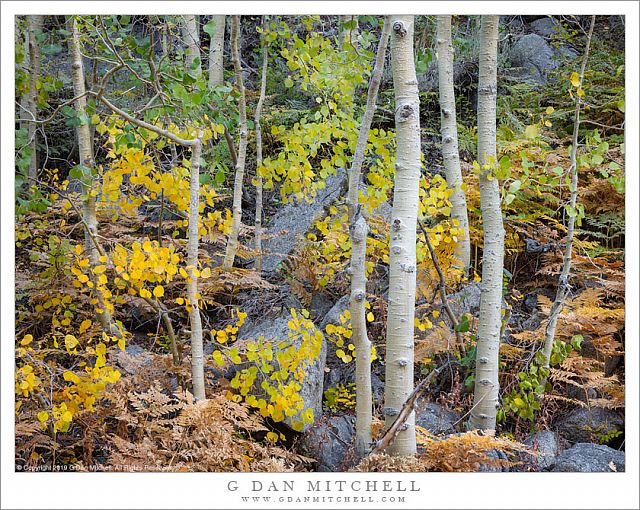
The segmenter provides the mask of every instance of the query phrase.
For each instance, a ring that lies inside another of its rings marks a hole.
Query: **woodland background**
[[[383,21],[381,16],[237,16],[114,16],[16,18],[16,464],[22,466],[129,466],[154,471],[611,471],[624,471],[625,54],[625,17],[596,16],[583,80],[576,80],[585,51],[591,16],[501,16],[498,31],[495,163],[505,232],[499,355],[499,404],[495,434],[464,430],[473,408],[484,238],[478,174],[478,92],[481,16],[454,16],[452,22],[453,76],[459,157],[469,222],[470,268],[466,276],[454,251],[465,233],[452,214],[451,191],[444,172],[435,16],[414,16],[414,64],[418,81],[421,166],[416,252],[414,383],[430,378],[415,406],[416,456],[360,455],[356,449],[356,358],[350,304],[352,237],[348,174],[354,158]],[[387,56],[357,190],[369,230],[366,251],[366,332],[371,344],[372,445],[383,437],[389,285],[389,240],[397,142],[393,77]],[[541,357],[550,311],[556,297],[570,217],[575,223],[570,287],[559,316],[548,369]],[[571,206],[571,150],[576,101],[581,101],[575,208]],[[193,341],[197,314],[203,338],[202,388],[194,388]],[[213,57],[221,22],[222,77],[216,83]],[[196,223],[190,220],[194,174],[199,185]],[[131,121],[127,114],[164,130],[163,134]],[[88,90],[84,107],[77,101],[79,83]],[[193,224],[200,246],[189,245]]]

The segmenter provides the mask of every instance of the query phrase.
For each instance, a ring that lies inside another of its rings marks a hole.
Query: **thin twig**
[[[454,328],[457,343],[461,353],[465,356],[466,350],[462,333],[458,330],[459,326],[459,322],[452,310],[449,304],[446,289],[446,285],[444,275],[439,264],[437,256],[433,247],[430,241],[428,233],[422,221],[418,219],[418,223],[425,237],[425,241],[429,250],[434,265],[439,277],[439,282],[438,286],[443,306]]]
[[[403,405],[401,410],[396,419],[385,433],[383,437],[377,442],[375,448],[371,451],[370,455],[380,453],[392,444],[395,439],[416,405],[417,400],[426,390],[431,381],[445,369],[451,362],[447,362],[442,366],[431,371],[415,388]]]

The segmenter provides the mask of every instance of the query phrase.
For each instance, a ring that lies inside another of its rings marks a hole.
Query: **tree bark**
[[[191,349],[192,380],[194,397],[198,400],[205,400],[203,342],[202,325],[197,295],[198,290],[197,286],[198,278],[193,270],[197,270],[198,262],[199,232],[199,169],[202,144],[200,136],[192,147],[191,169],[190,176],[190,200],[187,253],[187,265],[189,276],[187,287],[187,297],[190,307]]]
[[[30,113],[33,119],[37,119],[37,82],[40,76],[41,61],[40,46],[37,37],[37,33],[41,32],[43,24],[43,16],[39,15],[26,16],[28,35],[29,75],[29,89],[26,100],[26,106]],[[37,158],[37,127],[35,122],[28,122],[28,138],[31,151],[31,156],[28,174],[27,189],[36,186],[38,161]]]
[[[384,25],[378,46],[375,65],[369,84],[366,108],[362,121],[349,175],[349,186],[347,200],[352,247],[350,268],[351,272],[351,285],[350,308],[352,328],[352,340],[356,349],[356,448],[359,456],[364,456],[372,440],[371,428],[372,424],[371,355],[371,343],[367,335],[365,302],[366,296],[366,251],[368,227],[358,203],[359,184],[361,179],[361,171],[370,129],[376,106],[377,97],[383,71],[391,25],[389,17],[385,17]]]
[[[84,119],[78,126],[77,130],[79,154],[79,163],[90,170],[90,175],[85,175],[82,180],[83,207],[82,211],[85,228],[85,249],[88,254],[91,268],[100,264],[99,257],[99,251],[93,242],[92,237],[97,239],[96,199],[92,192],[92,182],[87,181],[94,176],[94,167],[93,150],[88,122]],[[80,48],[80,36],[75,19],[71,16],[67,20],[68,29],[71,33],[69,40],[69,47],[71,58],[72,76],[74,91],[74,95],[78,97],[75,102],[75,107],[78,117],[85,118],[87,106],[83,60]],[[120,335],[120,331],[113,321],[110,313],[106,308],[102,294],[96,287],[94,282],[93,292],[98,302],[96,314],[104,331],[111,334]]]
[[[394,16],[392,21],[391,60],[396,102],[396,139],[397,145],[396,170],[390,239],[390,262],[388,320],[387,325],[385,404],[384,411],[386,428],[390,427],[401,410],[402,406],[413,390],[414,368],[413,364],[416,275],[416,234],[419,186],[421,162],[419,107],[418,89],[414,61],[413,43],[414,29],[414,16]],[[412,411],[389,450],[393,455],[410,455],[416,453],[415,415]]]
[[[453,82],[453,49],[451,35],[451,15],[437,17],[437,28],[436,32],[438,63],[440,104],[441,113],[442,149],[444,166],[447,183],[453,190],[450,200],[451,204],[451,217],[459,222],[459,226],[463,231],[462,235],[458,237],[454,255],[467,275],[470,264],[470,241],[466,199],[464,190],[460,187],[463,183],[459,156],[455,98]]]
[[[224,62],[223,57],[226,16],[222,15],[215,15],[211,17],[214,24],[214,29],[210,39],[209,58],[209,73],[208,84],[210,90],[218,85],[222,85],[224,81]]]
[[[201,75],[201,60],[199,34],[199,27],[197,17],[194,15],[183,15],[183,38],[184,36],[186,50],[185,63],[186,71],[190,74],[197,76]],[[198,60],[199,64],[197,66],[193,63]]]
[[[247,144],[247,127],[246,104],[245,90],[243,82],[239,45],[240,20],[240,16],[232,16],[231,27],[232,58],[236,79],[236,86],[240,94],[239,103],[240,124],[239,125],[239,147],[237,155],[237,162],[235,172],[233,203],[233,220],[232,227],[227,244],[225,256],[222,268],[228,272],[233,266],[238,247],[238,240],[242,216],[242,197]]]
[[[268,44],[265,39],[264,32],[266,25],[266,17],[263,15],[262,25],[263,31],[261,35],[262,51],[262,70],[260,94],[255,113],[256,147],[256,198],[255,221],[255,245],[256,255],[255,268],[260,274],[262,271],[263,260],[262,253],[262,220],[263,198],[263,180],[260,171],[263,159],[262,150],[262,134],[260,120],[261,113],[266,93],[266,85],[268,62]]]
[[[502,286],[504,251],[504,231],[502,217],[499,184],[493,173],[496,166],[496,106],[497,84],[497,49],[499,16],[482,16],[480,36],[479,72],[478,95],[478,161],[481,167],[480,182],[481,211],[484,230],[484,242],[481,291],[480,318],[477,340],[474,404],[470,418],[470,427],[476,429],[495,429],[499,386],[498,371],[502,302]]]
[[[567,237],[563,259],[563,264],[555,299],[551,308],[545,333],[544,356],[544,367],[549,368],[551,355],[555,338],[555,334],[558,318],[568,294],[572,259],[572,249],[574,234],[576,215],[574,214],[569,216],[567,228]],[[576,212],[578,186],[577,149],[580,120],[580,112],[582,101],[580,96],[576,95],[576,102],[570,160],[571,185],[570,206]],[[591,41],[596,17],[592,16],[584,55],[581,66],[579,78],[579,88],[582,88],[583,79],[589,54]]]

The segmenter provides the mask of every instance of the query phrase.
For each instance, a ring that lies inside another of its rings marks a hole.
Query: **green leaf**
[[[468,315],[464,314],[461,318],[458,325],[455,327],[455,331],[458,332],[468,332],[470,328],[470,324]]]
[[[524,134],[527,139],[532,140],[533,140],[538,137],[539,131],[540,126],[537,124],[526,126]]]
[[[220,185],[224,183],[225,181],[225,173],[223,169],[218,169],[218,170],[215,175],[214,179],[217,184]]]
[[[285,87],[290,88],[293,86],[293,80],[288,76],[289,77],[285,78],[284,83]]]

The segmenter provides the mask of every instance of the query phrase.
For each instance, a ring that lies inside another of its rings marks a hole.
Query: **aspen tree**
[[[419,99],[413,52],[414,16],[393,16],[392,21],[391,50],[391,61],[396,104],[395,112],[397,152],[390,239],[389,270],[389,295],[387,329],[385,387],[385,424],[388,429],[399,414],[403,404],[413,390],[414,368],[414,330],[416,275],[416,235],[421,161],[419,107]],[[416,452],[415,413],[412,412],[388,452],[395,455],[411,455]]]
[[[467,274],[470,264],[470,244],[468,218],[465,192],[461,187],[463,183],[459,156],[455,97],[453,79],[453,48],[451,34],[451,15],[437,16],[437,27],[436,31],[439,85],[439,94],[441,115],[442,149],[444,166],[447,183],[453,190],[450,200],[451,204],[451,217],[459,222],[458,227],[463,230],[463,234],[458,236],[454,254]]]
[[[245,165],[247,146],[247,123],[245,90],[243,81],[239,47],[240,31],[240,16],[232,16],[231,23],[231,51],[236,80],[236,86],[240,95],[239,100],[239,112],[240,116],[239,131],[239,141],[233,195],[232,226],[227,244],[225,256],[222,267],[225,270],[230,270],[233,266],[238,247],[238,240],[242,216],[242,199]]]
[[[260,274],[262,271],[262,219],[263,197],[263,181],[260,169],[263,160],[262,151],[262,133],[260,121],[261,113],[266,93],[266,85],[268,61],[268,43],[265,38],[266,20],[266,16],[263,16],[262,23],[261,43],[262,45],[262,69],[260,93],[259,99],[257,104],[254,118],[256,134],[256,193],[255,226],[255,243],[256,257],[255,268]]]
[[[351,282],[350,308],[352,328],[352,340],[356,349],[356,446],[358,455],[363,456],[372,440],[371,428],[372,424],[371,356],[371,343],[367,335],[365,302],[366,296],[366,278],[365,267],[368,227],[364,216],[358,203],[358,194],[362,166],[370,128],[375,110],[378,92],[382,76],[391,25],[389,17],[385,17],[384,24],[377,50],[375,66],[369,84],[366,108],[362,122],[349,176],[349,185],[347,201],[352,247],[350,267]]]
[[[544,367],[548,369],[552,352],[558,318],[567,296],[569,289],[569,280],[571,269],[572,249],[576,217],[576,207],[578,188],[577,150],[580,121],[580,114],[583,92],[576,94],[576,105],[574,115],[574,121],[570,159],[571,191],[569,208],[572,212],[569,216],[567,227],[567,233],[562,270],[559,277],[559,283],[554,301],[551,308],[545,333],[544,356]],[[579,77],[578,91],[581,91],[595,23],[595,16],[592,16],[585,51],[582,62]]]
[[[502,303],[502,288],[504,249],[504,235],[499,184],[493,173],[496,165],[496,107],[497,85],[497,49],[499,16],[482,16],[480,33],[478,98],[478,162],[480,166],[480,191],[481,211],[484,230],[484,240],[479,327],[477,339],[476,365],[474,403],[470,418],[470,427],[476,429],[495,429],[499,387],[498,372]]]
[[[224,62],[223,57],[226,16],[222,15],[214,15],[207,25],[209,28],[205,27],[210,35],[209,59],[208,68],[209,73],[208,80],[208,87],[211,89],[218,85],[223,84],[224,78]]]
[[[199,170],[202,145],[200,132],[192,145],[192,152],[190,174],[190,198],[187,253],[187,267],[189,274],[189,278],[187,282],[187,297],[190,307],[191,347],[191,358],[193,393],[194,397],[199,400],[205,400],[203,338],[202,325],[198,301],[197,275],[199,239]]]
[[[75,18],[71,16],[67,20],[67,26],[70,33],[69,46],[74,94],[77,98],[75,102],[75,110],[80,121],[77,127],[79,158],[79,165],[83,166],[82,191],[82,207],[83,223],[85,227],[85,249],[88,255],[91,268],[98,266],[100,262],[99,250],[96,244],[98,225],[96,213],[96,199],[93,187],[93,177],[95,172],[93,150],[89,127],[86,117],[87,104],[83,61],[80,46],[80,35]],[[94,284],[94,291],[97,302],[96,313],[102,328],[106,332],[120,336],[120,330],[113,321],[110,313],[105,306],[103,297]]]
[[[185,15],[183,18],[183,35],[185,42],[186,51],[185,64],[185,69],[189,74],[201,75],[201,60],[199,34],[197,17],[194,15]],[[195,64],[195,60],[199,60],[197,66]]]
[[[42,29],[43,23],[43,16],[39,15],[26,16],[29,63],[29,88],[25,102],[31,118],[36,120],[37,116],[37,83],[40,76],[41,58],[38,36]],[[36,186],[37,174],[37,125],[33,122],[28,122],[28,138],[31,149],[31,156],[28,173],[27,189]]]

